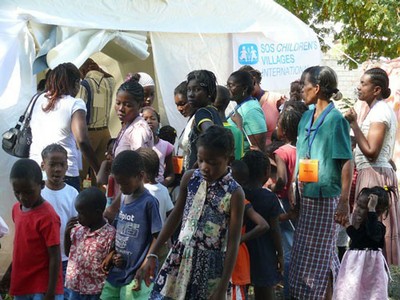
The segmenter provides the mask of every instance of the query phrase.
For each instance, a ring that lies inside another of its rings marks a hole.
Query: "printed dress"
[[[176,299],[207,299],[216,288],[222,275],[227,239],[227,233],[229,221],[230,203],[231,195],[239,186],[233,178],[230,172],[216,182],[209,184],[204,180],[198,168],[193,174],[188,184],[188,193],[183,215],[182,226],[179,237],[172,248],[154,283],[154,287],[150,299],[156,300],[161,299],[169,300]]]

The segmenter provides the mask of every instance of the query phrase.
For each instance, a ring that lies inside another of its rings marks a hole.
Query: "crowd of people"
[[[114,91],[114,78],[90,59],[79,69],[71,63],[61,64],[48,73],[44,89],[34,109],[31,124],[33,136],[30,158],[17,160],[10,171],[10,182],[17,200],[12,211],[15,230],[12,263],[2,279],[0,289],[17,300],[66,299],[70,300],[121,299],[248,299],[251,293],[256,300],[276,299],[276,288],[283,285],[285,299],[388,299],[389,265],[400,265],[400,251],[398,183],[392,158],[397,124],[393,111],[384,101],[390,94],[388,75],[380,68],[365,71],[357,88],[360,101],[343,115],[335,107],[334,101],[341,99],[336,72],[327,66],[308,67],[299,79],[291,84],[289,97],[261,89],[261,72],[249,66],[242,67],[227,78],[226,86],[218,85],[215,74],[207,70],[194,70],[172,91],[177,109],[189,121],[180,133],[166,124],[153,106],[155,94],[155,81],[145,72],[130,74],[116,91],[114,109],[122,127],[115,138],[111,138],[108,125]],[[345,237],[346,254],[339,260],[337,242],[340,227]],[[93,178],[89,187],[81,184],[89,172]],[[237,104],[232,111],[226,111],[231,100]],[[81,154],[86,162],[80,165]]]

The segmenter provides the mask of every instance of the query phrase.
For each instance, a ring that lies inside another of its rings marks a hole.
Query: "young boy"
[[[60,244],[62,264],[63,278],[65,281],[65,275],[68,261],[68,257],[64,251],[64,236],[66,225],[69,219],[77,216],[74,204],[75,199],[78,194],[77,190],[63,181],[68,167],[67,162],[67,151],[60,144],[50,144],[43,149],[41,153],[42,158],[42,162],[41,166],[47,177],[44,188],[41,193],[42,197],[50,203],[60,218],[61,223],[60,232]],[[65,293],[66,299],[68,296],[68,291],[66,288]]]
[[[130,150],[126,150],[118,154],[112,164],[111,171],[122,193],[120,210],[114,221],[116,227],[115,252],[112,257],[113,268],[111,268],[101,295],[101,299],[148,299],[152,286],[148,287],[144,284],[141,285],[142,271],[141,267],[144,265],[149,248],[155,241],[155,237],[161,229],[161,222],[158,205],[158,201],[145,189],[143,184],[144,172],[144,165],[143,160],[138,153]]]
[[[91,187],[82,191],[76,199],[75,206],[79,216],[70,220],[67,225],[65,233],[65,252],[69,257],[65,285],[70,291],[69,300],[79,300],[83,299],[90,300],[95,300],[100,299],[100,295],[106,278],[106,274],[102,269],[102,262],[110,252],[115,239],[115,228],[106,222],[103,217],[103,213],[106,205],[106,198],[103,192],[95,187]]]
[[[143,159],[144,165],[145,174],[144,179],[144,186],[158,201],[159,207],[159,211],[161,219],[162,224],[164,224],[167,217],[173,208],[173,204],[167,188],[162,184],[157,182],[156,179],[158,175],[159,169],[159,158],[156,152],[149,148],[139,148],[137,151]]]
[[[28,159],[21,159],[14,163],[10,173],[10,180],[16,197],[18,201],[13,207],[12,212],[12,217],[15,224],[15,231],[11,280],[10,294],[13,295],[15,300],[38,299],[38,300],[49,299],[63,300],[63,287],[61,267],[60,242],[60,218],[50,204],[44,200],[41,195],[41,191],[44,186],[41,169],[35,161]]]

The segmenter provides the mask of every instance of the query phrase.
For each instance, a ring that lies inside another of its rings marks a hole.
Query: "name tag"
[[[318,182],[318,168],[319,168],[318,164],[318,160],[314,159],[300,159],[299,162],[299,180],[303,182]]]

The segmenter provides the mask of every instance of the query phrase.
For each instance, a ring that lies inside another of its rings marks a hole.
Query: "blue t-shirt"
[[[146,189],[141,196],[129,204],[131,195],[122,195],[121,207],[118,215],[114,222],[116,227],[115,250],[122,255],[126,263],[123,268],[118,268],[114,266],[107,277],[107,281],[114,286],[123,286],[131,283],[136,272],[143,262],[146,256],[153,238],[153,234],[161,231],[161,219],[159,213],[158,203],[157,199],[150,194]]]

